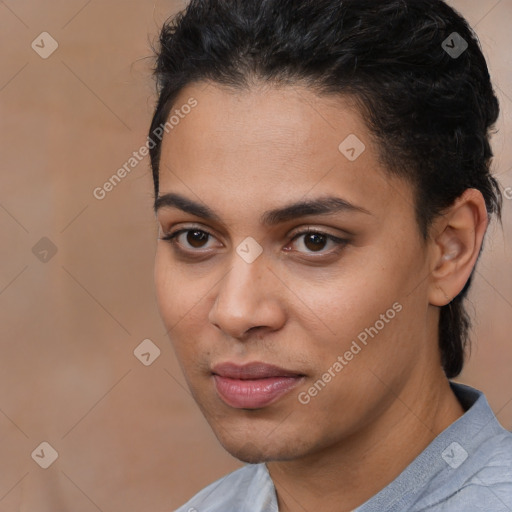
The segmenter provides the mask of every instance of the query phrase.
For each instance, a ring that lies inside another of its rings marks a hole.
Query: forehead
[[[392,208],[412,211],[412,195],[409,185],[387,173],[379,160],[378,149],[372,139],[363,119],[350,98],[319,96],[306,87],[292,86],[256,86],[247,90],[235,90],[212,84],[198,83],[182,89],[171,110],[171,115],[181,113],[179,122],[163,138],[160,166],[160,193],[177,192],[190,195],[228,210],[259,206],[263,210],[294,199],[305,198],[335,193],[347,201],[381,213]],[[192,99],[198,104],[192,109],[179,110]]]

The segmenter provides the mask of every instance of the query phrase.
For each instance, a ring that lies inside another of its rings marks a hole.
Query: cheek
[[[339,275],[332,275],[326,279],[297,283],[297,287],[300,291],[300,300],[297,304],[304,303],[303,312],[300,316],[304,323],[309,323],[309,328],[317,328],[326,333],[327,338],[341,340],[351,338],[379,319],[380,314],[385,313],[398,299],[399,292],[393,284],[382,280],[382,273],[378,272],[374,277],[367,267],[358,271],[352,268],[350,272]]]
[[[411,275],[419,276],[419,269],[405,268],[404,264],[394,255],[383,252],[380,257],[364,258],[354,258],[350,261],[355,264],[346,264],[347,270],[325,274],[319,279],[299,279],[295,289],[300,290],[300,300],[297,304],[303,303],[300,314],[297,308],[295,314],[302,331],[309,333],[308,339],[319,357],[320,366],[330,367],[337,357],[352,349],[358,355],[350,358],[368,363],[371,367],[374,359],[378,362],[382,350],[393,352],[401,349],[401,344],[405,342],[404,332],[409,330],[408,337],[412,326],[406,321],[412,310],[418,311],[417,301],[411,295]],[[401,356],[405,356],[405,352],[400,351]]]
[[[164,251],[159,248],[156,254],[154,270],[154,281],[157,301],[160,313],[165,323],[172,322],[172,315],[176,313],[175,305],[176,299],[176,289],[180,286],[176,274],[171,267],[170,263],[166,260]]]
[[[179,324],[185,323],[193,310],[199,305],[201,297],[204,296],[201,286],[201,281],[190,278],[179,265],[172,262],[169,257],[164,247],[157,251],[155,262],[154,276],[156,296],[160,313],[167,329],[172,329],[172,333],[176,330]]]
[[[159,310],[170,339],[180,360],[184,361],[194,356],[198,350],[198,344],[203,337],[199,334],[203,328],[208,317],[208,300],[206,296],[212,285],[208,279],[195,278],[184,272],[180,265],[171,262],[163,249],[157,255],[155,261],[154,275],[156,296]]]

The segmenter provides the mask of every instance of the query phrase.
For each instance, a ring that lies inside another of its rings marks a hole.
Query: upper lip
[[[269,378],[274,377],[295,377],[304,376],[301,373],[294,371],[284,369],[277,366],[261,362],[253,362],[242,365],[230,362],[226,362],[215,365],[212,370],[212,373],[226,378],[245,380]]]

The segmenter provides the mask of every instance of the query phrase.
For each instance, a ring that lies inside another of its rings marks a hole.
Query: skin
[[[252,85],[250,90],[236,91],[213,84],[198,83],[184,88],[174,104],[178,107],[194,96],[199,104],[163,139],[160,167],[160,196],[174,192],[211,209],[218,219],[206,219],[167,205],[156,210],[160,237],[183,228],[199,229],[211,235],[203,239],[182,234],[174,242],[158,240],[155,264],[155,283],[159,308],[191,392],[222,445],[234,456],[247,462],[266,462],[276,489],[280,511],[315,510],[346,512],[360,505],[392,481],[438,434],[464,414],[441,368],[437,334],[439,308],[461,291],[476,261],[487,224],[484,200],[478,191],[470,189],[433,223],[430,240],[422,240],[414,214],[414,195],[409,183],[387,174],[362,118],[346,97],[319,97],[306,87]],[[222,402],[213,385],[212,366],[227,361],[243,364],[260,360],[305,375],[299,386],[272,404],[259,409],[236,409]],[[403,307],[324,388],[305,405],[298,400],[350,347],[358,334],[374,324],[396,302]],[[342,211],[327,215],[298,215],[274,226],[261,223],[262,213],[304,200],[314,201],[333,195],[367,211]],[[366,150],[352,163],[337,148],[350,133],[365,143]],[[235,250],[248,235],[256,240],[264,252],[251,263],[245,262]],[[347,240],[342,246],[321,237],[314,244],[304,231],[308,228]]]

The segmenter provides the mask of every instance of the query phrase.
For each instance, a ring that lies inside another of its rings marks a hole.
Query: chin
[[[216,403],[214,399],[198,400],[196,396],[196,402],[217,439],[223,448],[231,455],[240,461],[253,464],[266,462],[294,460],[308,453],[315,444],[311,436],[311,428],[305,427],[303,432],[300,426],[287,421],[289,414],[284,415],[285,421],[283,421],[283,414],[264,410],[232,410],[222,411],[222,407],[211,407]]]
[[[238,440],[231,437],[227,439],[217,435],[219,441],[225,450],[233,456],[241,461],[252,464],[275,461],[281,461],[294,460],[302,455],[302,446],[294,440],[278,439],[274,439],[272,444],[268,438],[262,431],[261,435],[245,435],[243,439]]]
[[[237,446],[223,445],[224,448],[234,457],[241,461],[252,464],[262,463],[271,460],[265,452],[264,448],[258,446],[250,442],[249,442],[241,446]]]

